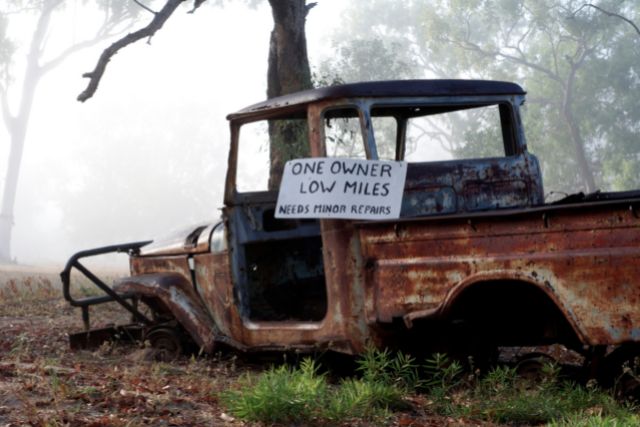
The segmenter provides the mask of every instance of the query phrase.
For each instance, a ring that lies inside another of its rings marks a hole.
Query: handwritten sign
[[[309,158],[288,161],[285,165],[282,181],[280,186],[275,216],[279,218],[325,218],[358,219],[390,219],[399,218],[407,167],[405,162],[331,158]]]

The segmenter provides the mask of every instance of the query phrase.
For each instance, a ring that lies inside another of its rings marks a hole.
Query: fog
[[[150,239],[189,224],[214,221],[219,217],[228,150],[228,113],[265,99],[267,60],[272,18],[267,2],[251,9],[241,2],[231,2],[223,8],[204,5],[195,14],[187,14],[187,5],[178,10],[148,44],[141,42],[128,46],[113,58],[94,98],[82,104],[75,99],[87,83],[80,75],[92,70],[106,42],[78,53],[41,79],[28,130],[15,207],[12,252],[15,261],[22,264],[58,265],[77,250],[111,244]],[[339,0],[322,0],[307,18],[307,35],[311,62],[327,53],[326,39],[342,7]],[[71,7],[65,11],[67,22],[57,21],[51,31],[60,38],[49,41],[52,50],[67,37],[79,37],[93,16],[83,15],[87,9]],[[9,30],[24,50],[34,22],[14,15]],[[0,142],[0,174],[4,180],[9,138],[3,127]],[[11,99],[14,109],[19,99]]]
[[[152,239],[184,226],[215,221],[219,217],[228,151],[228,126],[225,115],[265,99],[269,38],[273,23],[267,1],[209,1],[193,14],[187,14],[192,2],[185,2],[148,44],[142,41],[124,48],[112,59],[94,97],[82,104],[75,99],[87,83],[82,74],[92,70],[102,50],[114,40],[109,40],[75,54],[40,80],[29,125],[16,199],[12,247],[14,263],[58,267],[75,251],[111,244]],[[516,81],[529,92],[524,119],[528,148],[540,159],[547,195],[640,188],[640,105],[635,94],[640,87],[640,33],[627,21],[571,0],[508,2],[435,2],[376,0],[365,2],[319,0],[308,16],[306,29],[310,64],[318,79],[330,83],[335,76],[344,81],[441,77],[446,78],[480,78]],[[46,51],[56,51],[89,35],[102,18],[82,0],[66,0],[64,12],[53,20]],[[19,80],[35,19],[31,14],[8,15],[8,33],[18,46],[9,100],[12,111],[17,110]],[[640,9],[637,2],[623,0],[615,4],[618,15],[637,22]],[[0,132],[0,180],[4,179],[10,139],[3,126]],[[477,143],[485,143],[487,136],[476,132]],[[151,17],[144,15],[139,28]],[[164,1],[149,2],[158,8]],[[580,146],[586,161],[579,160]]]

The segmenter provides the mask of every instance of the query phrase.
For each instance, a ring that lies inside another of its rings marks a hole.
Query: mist
[[[16,200],[12,254],[15,263],[57,266],[78,250],[117,243],[152,239],[189,224],[210,223],[219,218],[228,152],[227,114],[265,99],[269,37],[273,24],[269,4],[259,1],[254,8],[243,2],[224,2],[223,6],[206,3],[193,14],[186,13],[192,4],[182,6],[148,44],[139,42],[122,50],[112,59],[94,97],[83,104],[75,100],[87,83],[82,74],[92,70],[101,52],[113,39],[81,51],[41,78],[29,125]],[[557,0],[558,8],[527,10],[472,11],[473,6],[442,3],[443,7],[431,7],[420,2],[320,0],[308,14],[306,29],[309,57],[317,84],[368,80],[422,78],[486,78],[508,80],[521,84],[528,92],[529,105],[524,119],[530,150],[539,157],[544,174],[546,192],[564,194],[593,191],[580,168],[576,147],[582,144],[595,187],[602,191],[627,190],[640,187],[640,107],[634,94],[640,86],[640,35],[624,22],[593,10],[578,8],[583,3]],[[52,25],[49,46],[52,50],[91,31],[101,17],[79,0],[69,0],[65,9]],[[10,14],[7,31],[17,43],[15,73],[18,77],[35,18]],[[4,179],[9,142],[4,127],[0,131],[0,179]],[[632,20],[640,13],[638,5],[622,1],[618,10]],[[575,81],[574,103],[566,109],[559,94]],[[559,40],[549,48],[545,46],[544,32]],[[15,110],[20,100],[9,90],[10,107]],[[569,43],[590,43],[581,51]],[[527,28],[544,17],[548,24]],[[574,120],[574,128],[557,120]]]
[[[83,104],[75,100],[86,84],[81,74],[92,70],[102,50],[114,40],[109,40],[73,56],[41,79],[30,120],[17,193],[12,244],[13,261],[22,264],[58,265],[78,250],[112,244],[151,239],[188,225],[216,221],[219,217],[227,161],[229,135],[226,114],[266,98],[266,78],[269,37],[273,25],[270,8],[266,2],[252,9],[239,1],[221,7],[203,6],[195,14],[186,14],[191,5],[185,4],[148,43],[136,43],[119,52],[110,63],[96,95]],[[340,2],[324,0],[308,15],[307,26],[310,59],[324,51],[325,39],[331,31],[331,16],[339,16]],[[97,18],[78,1],[72,1],[62,16],[52,23],[52,33],[60,38],[49,42],[64,44],[66,37],[79,37],[88,22]],[[24,51],[34,22],[22,17],[11,17],[9,24],[10,33],[20,44],[17,48]],[[0,162],[3,178],[8,150],[8,135],[3,127],[0,139]],[[19,99],[10,99],[15,109]]]

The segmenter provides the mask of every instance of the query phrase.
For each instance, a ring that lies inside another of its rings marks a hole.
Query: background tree
[[[623,129],[612,116],[606,117],[608,111],[624,114],[620,106],[627,103],[622,100],[627,96],[615,87],[621,84],[630,89],[639,86],[631,76],[638,71],[639,43],[627,44],[632,30],[620,20],[615,20],[595,11],[574,13],[582,3],[575,1],[548,0],[542,1],[518,0],[498,3],[486,1],[465,4],[443,1],[437,5],[438,14],[429,15],[426,20],[426,29],[431,36],[428,48],[437,58],[447,54],[454,57],[459,65],[456,71],[470,70],[479,76],[520,80],[531,94],[531,112],[536,121],[527,120],[529,135],[535,149],[540,152],[554,153],[553,164],[548,157],[543,164],[548,173],[553,173],[555,182],[565,182],[565,191],[578,188],[592,191],[605,185],[607,171],[602,169],[601,158],[625,142],[610,138],[611,133]],[[630,2],[617,2],[606,6],[632,17],[636,7]],[[452,16],[459,16],[459,25],[452,25]],[[627,55],[635,51],[633,58],[630,62]],[[626,54],[619,49],[624,45]]]
[[[9,154],[3,188],[0,212],[0,262],[12,260],[10,251],[13,223],[13,215],[20,170],[29,121],[39,80],[73,54],[85,48],[92,46],[105,39],[120,33],[135,20],[140,8],[133,3],[125,2],[96,2],[104,14],[102,24],[91,37],[72,44],[57,52],[50,52],[48,45],[52,29],[51,21],[59,17],[65,6],[63,0],[14,0],[3,3],[0,9],[0,98],[4,124],[10,136]],[[9,15],[30,12],[36,17],[23,72],[18,80],[14,70],[15,43],[8,37]],[[9,92],[15,92],[15,96],[19,101],[17,108],[11,109],[11,99],[14,94]],[[21,86],[16,90],[15,82],[21,80]]]
[[[423,69],[418,71],[412,66],[411,77],[487,78],[517,81],[529,91],[526,125],[530,148],[541,157],[547,187],[558,191],[571,192],[580,190],[637,188],[640,184],[640,146],[637,142],[640,112],[635,94],[640,84],[640,40],[633,24],[640,12],[638,3],[630,1],[602,1],[594,9],[580,1],[562,0],[520,0],[459,2],[451,0],[395,2],[387,0],[373,0],[346,12],[348,21],[337,36],[342,42],[337,52],[353,51],[363,40],[394,40],[402,49],[391,64],[410,61]],[[353,63],[358,57],[341,55],[333,63],[348,60],[351,71],[359,68]],[[385,79],[385,68],[365,67],[369,72],[373,71]],[[468,156],[474,147],[461,147]],[[365,78],[376,77],[360,73]]]

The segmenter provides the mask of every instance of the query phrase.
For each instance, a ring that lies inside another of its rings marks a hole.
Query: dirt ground
[[[96,350],[70,351],[68,341],[68,333],[82,331],[80,311],[69,306],[63,298],[57,278],[49,272],[29,274],[23,269],[2,269],[0,280],[0,426],[48,426],[69,425],[106,426],[165,425],[170,426],[215,425],[244,425],[223,411],[218,402],[217,395],[235,381],[240,373],[232,354],[219,358],[193,359],[186,357],[169,364],[147,360],[147,350],[133,344],[105,345]],[[125,320],[129,317],[117,307],[108,304],[92,308],[92,326],[102,326]]]
[[[226,412],[220,401],[220,393],[232,387],[244,372],[258,371],[266,366],[229,352],[206,358],[184,357],[170,363],[163,363],[149,360],[148,350],[133,344],[106,345],[94,350],[70,351],[67,334],[83,330],[79,310],[71,307],[62,297],[57,275],[49,272],[4,269],[0,267],[0,426],[135,426],[142,425],[165,426],[239,426],[252,425],[236,419]],[[414,410],[394,415],[386,425],[409,427],[416,426],[471,425],[463,421],[431,415],[424,410],[426,403],[415,396],[411,402]],[[106,304],[91,309],[92,328],[116,322],[120,323],[129,316],[116,306]]]

